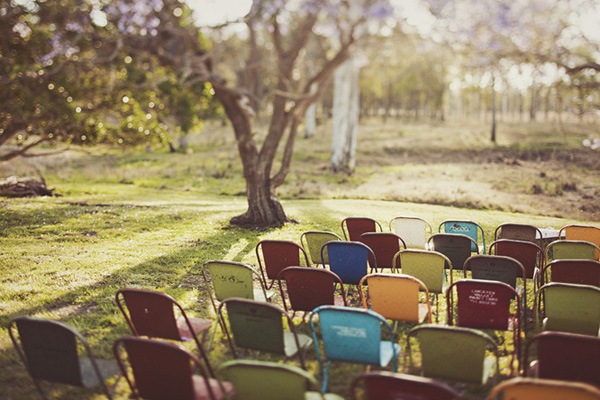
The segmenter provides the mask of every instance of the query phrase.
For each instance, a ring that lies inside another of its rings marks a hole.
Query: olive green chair
[[[564,259],[583,259],[598,260],[598,256],[600,249],[597,245],[591,242],[579,240],[556,240],[547,245],[545,252],[545,264],[549,263],[555,260]]]
[[[307,231],[302,233],[300,240],[302,246],[308,254],[310,259],[311,263],[317,266],[325,262],[325,265],[321,265],[324,266],[329,264],[327,252],[326,251],[322,260],[321,255],[321,249],[328,241],[340,241],[344,239],[334,232],[326,231]]]

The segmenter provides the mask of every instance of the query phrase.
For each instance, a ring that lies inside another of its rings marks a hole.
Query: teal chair
[[[317,357],[322,377],[322,391],[327,392],[329,377],[329,371],[333,361],[374,365],[384,368],[391,364],[392,371],[396,373],[398,366],[398,356],[400,352],[400,346],[393,342],[393,329],[384,318],[374,311],[349,307],[331,306],[319,306],[310,314],[310,324]],[[390,340],[384,340],[383,331]]]
[[[418,344],[421,362],[421,371],[423,376],[436,379],[445,379],[468,383],[486,385],[492,376],[494,384],[497,382],[499,369],[498,360],[498,346],[492,338],[480,330],[461,327],[425,324],[411,329],[407,336],[407,355],[410,361],[410,366],[414,369],[413,363],[414,341]]]
[[[343,397],[330,393],[320,393],[319,384],[313,375],[295,366],[272,362],[252,360],[234,360],[223,363],[219,369],[219,374],[233,385],[235,393],[234,399],[244,400],[249,399],[272,400],[343,400]]]
[[[486,254],[486,244],[484,230],[478,223],[472,221],[460,220],[445,220],[438,226],[438,232],[442,233],[457,234],[463,234],[471,237],[474,241],[472,245],[471,251],[483,254]]]

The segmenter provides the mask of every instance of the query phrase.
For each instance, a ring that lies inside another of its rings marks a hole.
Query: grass
[[[299,139],[297,160],[287,184],[280,191],[287,215],[299,222],[278,229],[264,230],[237,229],[228,225],[228,219],[245,211],[244,185],[232,140],[215,133],[198,137],[189,154],[172,154],[160,151],[149,153],[118,153],[104,149],[93,149],[91,153],[70,152],[58,157],[36,160],[36,166],[61,197],[26,199],[5,199],[0,202],[0,324],[5,327],[10,319],[21,314],[61,320],[75,327],[86,337],[98,356],[110,357],[112,341],[129,332],[114,302],[115,290],[128,286],[157,289],[172,295],[196,316],[212,317],[201,271],[202,264],[211,258],[241,261],[257,266],[253,247],[263,238],[299,241],[302,231],[319,229],[340,232],[340,221],[346,216],[367,214],[385,225],[392,217],[400,214],[422,216],[435,227],[445,219],[470,219],[482,224],[490,244],[495,226],[507,221],[528,223],[543,227],[560,227],[573,222],[591,223],[577,214],[548,213],[544,215],[503,210],[476,198],[470,200],[466,190],[421,198],[398,195],[386,180],[386,190],[378,190],[376,182],[390,178],[381,172],[387,169],[400,181],[408,174],[427,174],[427,161],[395,165],[394,158],[406,142],[423,143],[423,128],[378,129],[369,126],[367,131],[386,143],[377,152],[377,145],[364,146],[367,156],[361,156],[357,172],[349,177],[330,174],[327,170],[327,135],[312,142]],[[0,399],[36,399],[33,385],[12,347],[6,329],[0,332]],[[334,369],[331,389],[346,396],[351,375],[362,371],[362,366],[339,366]],[[101,399],[98,393],[56,387],[52,398],[71,399]],[[230,357],[222,338],[217,336],[211,358],[215,366]],[[16,163],[4,167],[3,174],[27,172],[28,165]],[[317,375],[318,369],[313,353],[309,352],[309,369]],[[449,128],[442,127],[430,134],[443,140]],[[483,398],[481,389],[465,388],[473,398]],[[121,381],[117,398],[127,399],[127,390]],[[477,148],[489,147],[485,140],[469,141]],[[519,190],[518,185],[507,184],[506,190]],[[461,137],[478,134],[461,130]],[[578,183],[579,175],[573,174],[570,180]],[[512,210],[522,209],[516,203]]]

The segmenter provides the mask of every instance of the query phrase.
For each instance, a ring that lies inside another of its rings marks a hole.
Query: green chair
[[[434,307],[436,310],[436,321],[439,321],[439,313],[437,309],[438,298],[440,294],[444,294],[446,290],[453,280],[452,273],[453,270],[451,261],[444,255],[436,251],[432,251],[413,249],[407,249],[399,251],[395,256],[394,263],[396,271],[400,268],[402,274],[413,276],[423,283],[427,288],[430,294],[433,294],[434,302]]]
[[[536,295],[538,326],[541,321],[543,330],[568,332],[598,336],[600,329],[600,288],[594,286],[553,282],[540,287]]]
[[[600,249],[597,245],[591,242],[578,240],[557,240],[547,245],[545,252],[545,264],[549,263],[555,260],[564,259],[583,259],[598,260],[597,255]]]
[[[284,310],[274,304],[239,298],[233,298],[222,301],[218,309],[219,317],[224,321],[225,334],[232,352],[238,359],[238,348],[242,348],[281,355],[286,358],[297,357],[302,367],[305,368],[304,357],[307,348],[312,344],[312,340],[308,335],[297,333],[291,319]],[[289,329],[284,329],[284,319]],[[225,310],[228,318],[224,318]]]
[[[340,241],[344,239],[334,232],[326,231],[307,231],[302,234],[300,240],[301,242],[301,246],[305,249],[309,256],[311,263],[318,266],[324,262],[327,266],[329,262],[327,253],[324,254],[324,259],[321,258],[321,249],[328,241]]]
[[[219,369],[219,374],[233,384],[235,392],[234,399],[244,400],[249,399],[272,400],[342,400],[343,397],[329,393],[325,394],[318,391],[319,383],[311,374],[295,366],[271,362],[251,360],[234,360],[223,363]]]
[[[407,336],[407,355],[410,360],[410,365],[414,368],[413,363],[414,341],[418,344],[421,360],[422,375],[431,378],[447,379],[485,385],[491,376],[496,384],[499,369],[498,362],[498,349],[494,340],[486,334],[479,330],[468,328],[426,324],[411,329]]]

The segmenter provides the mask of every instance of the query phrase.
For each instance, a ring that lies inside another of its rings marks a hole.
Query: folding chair
[[[382,274],[369,274],[362,278],[359,285],[363,308],[372,310],[389,320],[393,320],[395,324],[398,322],[407,322],[416,323],[431,322],[431,308],[428,289],[422,282],[410,275],[398,274]],[[425,303],[420,301],[420,292],[424,292]]]
[[[511,375],[515,374],[514,361],[517,361],[517,374],[521,367],[521,353],[522,307],[520,297],[514,288],[504,282],[474,279],[469,280],[465,279],[454,282],[446,292],[448,320],[448,325],[454,325],[464,327],[487,330],[506,331],[512,331],[513,348],[510,365]],[[513,299],[517,306],[513,308]]]
[[[360,237],[363,233],[370,232],[381,232],[382,228],[381,224],[377,221],[371,218],[367,217],[348,217],[342,220],[341,226],[345,239],[349,241],[358,241]]]
[[[336,274],[341,279],[344,284],[351,285],[358,285],[361,279],[367,274],[370,266],[371,271],[377,271],[377,263],[375,255],[371,249],[361,242],[347,241],[332,241],[325,244],[321,250],[322,259],[325,263],[325,253],[328,254],[330,270]]]
[[[549,379],[556,379],[590,384],[600,388],[600,376],[598,364],[600,357],[600,337],[562,332],[549,331],[540,333],[532,337],[528,343],[525,355],[525,365],[529,365],[528,375],[536,378]],[[530,356],[536,358],[529,364]]]
[[[304,355],[307,349],[312,343],[312,339],[307,335],[297,333],[291,319],[282,308],[273,304],[238,298],[231,298],[223,301],[219,306],[219,316],[224,321],[229,321],[225,325],[225,332],[229,346],[235,358],[239,356],[238,348],[242,348],[280,355],[286,359],[297,357],[301,367],[305,369]],[[284,329],[284,319],[287,325],[289,330]]]
[[[533,242],[520,240],[506,239],[499,239],[490,244],[488,253],[500,256],[510,257],[520,262],[525,269],[525,277],[533,282],[533,292],[535,293],[540,282],[540,273],[541,269],[544,264],[544,252],[541,247]]]
[[[211,376],[215,376],[203,345],[206,336],[212,325],[212,320],[188,317],[184,309],[177,301],[167,294],[158,291],[128,288],[117,290],[115,298],[118,307],[121,311],[133,335],[184,342],[191,340],[195,342],[198,352]]]
[[[358,400],[408,399],[413,400],[454,400],[463,399],[462,395],[450,386],[434,379],[399,373],[393,373],[386,371],[375,371],[360,374],[354,377],[351,383],[351,400]]]
[[[451,262],[454,268],[462,268],[465,262],[472,254],[472,249],[475,249],[474,253],[479,254],[479,249],[476,242],[468,236],[460,234],[455,234],[437,233],[429,237],[428,244],[429,249],[444,254]]]
[[[256,245],[255,250],[256,255],[259,265],[263,281],[267,289],[272,289],[274,283],[277,279],[279,272],[283,269],[290,266],[311,266],[308,255],[303,247],[294,242],[285,240],[262,240]]]
[[[542,238],[542,234],[539,228],[532,225],[527,224],[511,223],[502,223],[495,229],[494,236],[494,241],[501,239],[506,239],[526,241],[536,243],[537,240]]]
[[[8,325],[8,332],[14,347],[32,379],[38,392],[43,399],[48,398],[42,382],[57,383],[86,388],[100,387],[108,399],[112,399],[111,393],[104,380],[119,373],[117,362],[94,358],[90,348],[83,336],[71,327],[63,323],[51,320],[21,316],[12,319]]]
[[[273,362],[250,360],[235,360],[225,362],[219,368],[219,373],[232,383],[235,390],[235,399],[242,399],[279,400],[283,399],[296,400],[344,400],[341,396],[331,393],[321,393],[318,383],[314,376],[298,367]]]
[[[300,240],[302,246],[308,254],[311,262],[314,265],[321,265],[322,262],[321,255],[321,249],[326,242],[333,241],[342,241],[344,239],[334,232],[324,231],[307,231],[302,233]],[[322,265],[324,267],[329,264],[327,254],[325,254],[324,265]]]
[[[368,232],[363,234],[359,237],[358,241],[368,246],[374,253],[376,260],[376,268],[381,269],[386,268],[394,271],[394,256],[399,251],[406,248],[406,244],[404,243],[403,239],[394,233],[388,232]],[[370,260],[370,265],[374,264],[374,260]]]
[[[427,221],[419,217],[405,216],[396,216],[389,222],[390,230],[402,238],[408,248],[424,249],[426,248],[427,238],[432,232],[432,227]]]
[[[591,242],[600,247],[600,227],[593,226],[589,225],[582,225],[570,224],[572,225],[567,225],[560,229],[559,234],[559,238],[563,238],[567,240],[579,240]],[[596,260],[599,260],[600,254],[596,254]]]
[[[472,244],[471,251],[483,254],[486,254],[486,244],[484,230],[478,223],[472,221],[460,220],[445,220],[439,225],[438,230],[439,233],[455,234],[463,234],[469,236],[474,240],[475,244]]]
[[[327,306],[321,306],[312,311],[310,318],[310,324],[322,378],[322,392],[326,392],[328,387],[330,367],[334,361],[373,365],[384,368],[391,363],[391,369],[396,373],[398,366],[398,355],[400,351],[400,346],[393,342],[393,332],[391,327],[383,317],[373,311],[349,307]],[[386,340],[381,336],[385,334],[390,340]],[[316,322],[318,318],[318,329]]]
[[[118,339],[114,342],[113,352],[129,385],[133,398],[138,399],[169,400],[173,399],[184,400],[216,400],[228,398],[234,393],[231,384],[210,377],[203,367],[201,361],[190,352],[172,343],[137,337],[128,336]]]
[[[511,257],[486,254],[487,255],[473,255],[466,260],[463,267],[463,276],[467,279],[467,271],[470,270],[472,279],[489,280],[503,282],[509,285],[516,290],[523,299],[523,312],[525,312],[527,305],[527,280],[525,268],[519,261]],[[521,277],[523,281],[522,285],[517,285],[517,278]]]
[[[424,284],[427,288],[429,293],[433,294],[434,302],[434,307],[436,310],[436,321],[439,321],[438,298],[440,294],[444,294],[447,288],[453,281],[453,270],[451,261],[446,256],[439,252],[433,251],[410,249],[406,249],[397,253],[395,259],[396,268],[400,268],[402,273],[416,278]]]
[[[550,282],[572,283],[600,287],[600,261],[583,259],[564,259],[560,260],[555,260],[545,265],[541,272],[545,283]]]
[[[556,240],[547,245],[545,252],[545,259],[546,263],[560,259],[583,259],[598,260],[597,255],[600,254],[600,248],[592,242],[576,240]]]
[[[600,288],[593,286],[551,282],[541,287],[537,293],[536,300],[538,313],[537,318],[538,325],[542,322],[542,330],[547,330],[577,333],[598,336],[600,331]]]
[[[407,354],[411,365],[414,369],[413,353],[414,349],[413,341],[417,343],[421,357],[421,367],[422,375],[427,377],[452,380],[485,385],[491,376],[493,383],[497,382],[499,369],[497,346],[493,339],[483,332],[475,329],[452,326],[446,326],[425,324],[412,328],[407,335]]]
[[[307,314],[320,305],[333,305],[348,306],[343,283],[339,277],[334,273],[328,270],[323,269],[300,267],[287,267],[279,273],[279,288],[284,308],[288,313],[292,311],[292,319],[296,312],[303,312],[303,317],[303,323]],[[336,287],[339,287],[340,294],[336,296]]]
[[[600,400],[600,390],[592,385],[562,380],[545,379],[535,378],[513,378],[502,382],[495,386],[489,394],[486,400],[593,400]]]

